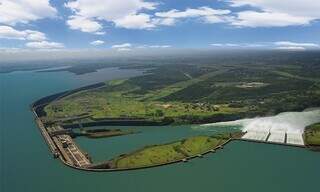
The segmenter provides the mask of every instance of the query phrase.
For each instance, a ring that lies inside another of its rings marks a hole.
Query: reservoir
[[[68,72],[17,72],[0,74],[0,147],[1,151],[0,158],[0,192],[34,192],[43,191],[47,192],[66,191],[89,192],[89,191],[102,192],[108,191],[115,192],[175,192],[182,191],[186,192],[205,191],[234,192],[232,191],[261,192],[279,191],[286,192],[317,191],[319,187],[318,182],[320,175],[320,153],[309,151],[301,148],[297,148],[267,144],[257,144],[240,141],[232,142],[214,154],[209,154],[204,157],[192,160],[187,163],[175,164],[155,168],[125,172],[98,173],[79,171],[65,166],[58,160],[53,159],[33,119],[33,115],[30,110],[29,105],[41,97],[94,83],[103,81],[140,75],[142,71],[128,70],[120,70],[116,68],[108,68],[97,72],[78,76]],[[77,138],[76,140],[81,148],[92,156],[94,161],[109,159],[117,155],[135,150],[145,145],[164,143],[194,135],[206,135],[233,129],[240,129],[236,124],[208,129],[204,129],[196,126],[137,127],[127,127],[122,129],[137,130],[141,133],[118,137],[94,140],[85,138]]]

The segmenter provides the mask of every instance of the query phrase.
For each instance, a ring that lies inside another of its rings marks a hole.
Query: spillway
[[[262,142],[271,143],[275,143],[292,145],[299,146],[304,146],[304,142],[302,133],[296,132],[263,132],[253,131],[249,131],[241,137],[244,140],[249,140]]]
[[[287,112],[278,114],[278,115],[266,117],[260,117],[249,119],[245,119],[227,122],[214,123],[210,124],[206,124],[201,126],[202,129],[214,129],[218,126],[237,126],[245,133],[242,137],[242,139],[247,140],[257,141],[258,142],[275,143],[291,145],[300,146],[304,146],[303,133],[306,126],[316,123],[320,121],[320,109],[318,108],[316,109],[308,110],[301,112]]]
[[[304,142],[303,137],[301,133],[289,133],[291,132],[287,133],[287,142],[288,144],[299,145],[303,146],[304,144]]]
[[[276,143],[285,143],[286,133],[287,132],[271,132],[269,137],[267,141],[267,142]]]
[[[253,132],[248,132],[241,138],[248,140],[266,141],[268,137],[269,133],[270,132],[263,132],[255,131],[251,131]]]

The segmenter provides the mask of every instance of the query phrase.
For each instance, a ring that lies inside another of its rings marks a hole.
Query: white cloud
[[[16,1],[10,0],[0,0],[0,23],[11,25],[14,25],[18,23],[29,23],[30,21],[34,21],[40,19],[51,17],[51,18],[56,16],[57,10],[53,7],[50,4],[49,0],[14,0]]]
[[[150,15],[144,14],[140,13],[142,14],[131,15],[125,16],[126,17],[120,19],[114,20],[116,27],[120,27],[130,29],[146,29],[155,27],[155,25],[151,22]]]
[[[29,30],[24,30],[20,31],[13,28],[9,26],[0,26],[0,38],[13,39],[23,40],[38,41],[42,41],[47,39],[45,34],[41,32],[37,31]]]
[[[97,35],[103,35],[107,33],[100,31],[98,32],[93,33]]]
[[[232,6],[239,7],[247,5],[258,9],[257,11],[249,10],[241,11],[237,14],[237,18],[232,25],[242,26],[255,27],[279,27],[290,26],[305,25],[309,24],[314,21],[320,19],[320,1],[310,0],[246,0],[227,0]]]
[[[211,16],[206,16],[202,18],[205,23],[215,24],[216,23],[229,23],[229,22],[234,20],[234,16],[228,15],[213,15]]]
[[[91,0],[76,0],[74,1],[70,1],[64,5],[73,11],[76,16],[80,16],[93,21],[98,22],[105,21],[114,23],[118,27],[140,29],[153,27],[153,24],[151,22],[150,16],[140,11],[147,10],[154,10],[157,4],[153,2],[148,2],[144,0]]]
[[[224,44],[227,46],[232,47],[242,46],[238,44],[227,43],[228,44]]]
[[[281,41],[273,43],[278,46],[293,47],[308,47],[315,48],[320,47],[320,45],[315,43],[301,43],[286,41]]]
[[[27,46],[25,47],[36,49],[59,49],[64,48],[64,45],[60,43],[54,42],[42,41],[40,42],[29,42],[25,44]]]
[[[176,19],[174,18],[153,18],[152,21],[153,24],[157,26],[161,25],[168,26],[172,26],[176,23]]]
[[[297,25],[304,25],[309,24],[310,20],[308,18],[296,16],[293,16],[286,13],[263,12],[250,11],[245,11],[238,13],[238,17],[232,23],[232,25],[238,26],[253,27],[281,27]]]
[[[320,1],[308,0],[304,1],[298,0],[221,0],[220,1],[228,2],[233,7],[241,7],[240,11],[233,11],[226,9],[216,9],[206,6],[195,8],[188,8],[184,10],[173,9],[168,11],[158,12],[151,14],[149,10],[155,10],[158,4],[149,0],[74,0],[70,0],[64,5],[68,8],[72,10],[73,14],[67,22],[70,28],[87,32],[101,34],[102,22],[112,23],[115,27],[131,29],[152,29],[158,26],[171,26],[175,25],[177,21],[190,18],[207,23],[224,23],[239,27],[279,27],[307,25],[314,21],[320,19]]]
[[[47,39],[46,35],[44,33],[37,31],[29,30],[25,30],[25,31],[27,34],[26,39],[30,41],[42,41]]]
[[[90,44],[96,46],[104,44],[105,42],[101,40],[98,40],[90,42]]]
[[[26,37],[27,33],[23,31],[19,31],[12,28],[13,27],[5,26],[0,26],[0,38],[13,39],[17,39],[24,40]]]
[[[118,48],[117,51],[131,51],[133,49],[127,48]]]
[[[300,43],[288,41],[280,41],[278,42],[274,42],[275,47],[276,45],[275,49],[280,50],[295,50],[300,51],[310,49],[316,49],[320,48],[320,45],[315,43]]]
[[[41,32],[32,30],[24,30],[20,31],[13,28],[9,26],[0,26],[0,38],[11,39],[21,40],[28,41],[25,45],[27,48],[42,49],[59,49],[64,47],[63,44],[54,42],[48,42],[45,34]]]
[[[222,43],[224,44],[220,43],[214,43],[209,45],[212,45],[210,46],[217,47],[248,47],[246,46],[250,44],[242,44],[228,43]]]
[[[121,44],[113,45],[112,48],[128,48],[132,47],[132,44],[128,43],[123,43],[125,44]]]
[[[151,45],[148,47],[153,48],[169,48],[172,46],[170,45]]]
[[[315,43],[309,43],[311,42],[305,43],[307,42],[300,43],[288,41],[279,41],[277,42],[268,42],[248,43],[217,43],[209,44],[213,47],[222,48],[238,48],[236,49],[244,48],[248,49],[252,48],[257,49],[257,48],[264,49],[269,49],[288,50],[298,50],[315,49],[319,49],[320,47],[320,45]]]
[[[223,44],[218,43],[214,43],[209,45],[217,47],[223,47],[225,45]]]
[[[95,21],[92,19],[80,16],[71,16],[66,22],[69,27],[74,30],[79,30],[83,32],[93,33],[100,34],[105,34],[99,30],[103,29],[102,28],[102,25],[96,21]]]
[[[111,21],[123,18],[129,15],[136,14],[141,10],[146,9],[151,10],[155,9],[156,4],[151,2],[147,2],[144,0],[116,0],[118,1],[110,0],[78,0],[74,1],[70,1],[64,5],[73,10],[77,14],[89,18],[97,18],[106,20]]]
[[[204,16],[221,15],[225,15],[230,13],[230,11],[228,10],[219,10],[213,9],[209,7],[201,7],[197,9],[193,9],[189,8],[184,11],[179,11],[175,9],[167,12],[159,12],[155,14],[156,16],[161,17],[178,18],[195,17]]]
[[[139,49],[154,48],[170,48],[173,46],[169,45],[142,45],[135,47]]]
[[[320,15],[319,8],[320,10],[320,2],[316,0],[285,0],[233,0],[227,0],[232,3],[233,6],[238,6],[249,5],[255,7],[257,7],[263,10],[271,12],[280,12],[287,13],[293,15],[300,16],[315,17],[319,17]]]
[[[307,49],[304,47],[292,46],[289,46],[285,47],[276,47],[275,49],[280,50],[284,50],[299,51],[304,51]]]
[[[172,25],[176,20],[186,18],[199,18],[204,21],[208,23],[219,23],[228,21],[231,16],[227,16],[232,12],[230,10],[216,9],[215,9],[208,7],[200,7],[196,9],[190,8],[189,8],[184,11],[180,11],[175,9],[165,12],[159,12],[155,13],[156,16],[162,18],[167,19],[171,19],[166,22],[170,25]]]
[[[212,43],[214,44],[209,44],[214,47],[225,48],[249,48],[247,49],[254,48],[266,48],[270,47],[271,43],[237,43],[239,44],[233,43]]]

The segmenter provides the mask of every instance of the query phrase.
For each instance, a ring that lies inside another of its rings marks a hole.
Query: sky
[[[320,0],[173,0],[50,0],[0,0],[0,52],[46,50],[111,50],[124,52],[140,50],[178,49],[189,48],[224,49],[263,49],[286,50],[311,50],[320,48]]]

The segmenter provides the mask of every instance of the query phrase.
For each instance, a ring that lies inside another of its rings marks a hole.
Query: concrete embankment
[[[48,133],[40,119],[38,118],[35,112],[34,113],[36,116],[36,120],[35,118],[38,127],[40,131],[40,132],[48,146],[50,150],[53,155],[54,158],[57,158],[59,156],[58,149],[54,142]]]

